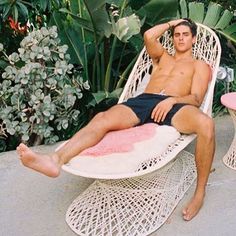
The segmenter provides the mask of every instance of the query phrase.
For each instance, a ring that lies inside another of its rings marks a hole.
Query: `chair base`
[[[235,136],[228,151],[224,157],[223,158],[223,163],[228,167],[234,170],[236,170],[236,134]]]
[[[196,177],[196,170],[194,156],[186,151],[183,151],[178,154],[177,158],[164,167],[159,170],[140,177],[126,179],[112,180],[97,180],[92,184],[80,195],[74,200],[67,210],[66,221],[72,230],[77,234],[82,236],[103,235],[117,235],[121,236],[142,235],[147,235],[158,229],[168,218],[193,182]]]

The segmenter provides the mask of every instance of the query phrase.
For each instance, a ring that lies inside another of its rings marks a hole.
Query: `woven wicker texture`
[[[186,152],[182,151],[176,159],[158,171],[139,177],[122,180],[97,180],[86,190],[74,200],[67,211],[66,220],[73,231],[79,235],[88,236],[100,236],[104,235],[115,236],[134,236],[138,235],[142,236],[147,235],[159,228],[165,222],[184,194],[191,185],[196,176],[195,164],[193,155]]]
[[[229,109],[230,114],[233,120],[235,132],[233,140],[229,149],[226,154],[223,158],[223,161],[225,165],[235,170],[236,170],[236,111],[231,109]]]

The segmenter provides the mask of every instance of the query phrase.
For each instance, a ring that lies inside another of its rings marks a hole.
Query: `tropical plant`
[[[207,11],[205,11],[206,7],[203,2],[191,2],[187,3],[186,0],[180,0],[179,5],[180,3],[180,9],[179,14],[182,18],[187,17],[188,17],[197,22],[202,23],[210,27],[220,34],[222,35],[233,42],[236,43],[236,22],[231,24],[230,24],[232,21],[234,17],[234,12],[231,10],[226,9],[226,10],[219,4],[211,2],[209,4],[207,7]]]
[[[0,0],[0,10],[2,14],[2,21],[6,21],[10,15],[13,18],[16,23],[20,20],[24,22],[25,22],[29,19],[31,19],[31,23],[34,23],[32,17],[40,16],[42,17],[41,13],[49,13],[53,11],[55,9],[66,6],[68,1],[52,0],[48,1],[40,0],[30,0],[26,1],[22,0],[17,0],[13,1],[7,0]]]
[[[83,77],[90,81],[92,92],[103,91],[103,95],[107,95],[116,88],[121,88],[126,77],[135,60],[135,57],[142,47],[142,37],[139,33],[141,24],[139,18],[144,22],[148,24],[153,24],[161,19],[165,20],[169,17],[175,17],[178,0],[142,0],[138,2],[131,0],[100,0],[96,1],[90,0],[69,0],[60,1],[56,0],[48,1],[33,0],[27,1],[17,0],[12,2],[7,0],[0,0],[0,9],[2,22],[7,22],[10,16],[17,25],[19,20],[24,23],[33,23],[34,29],[38,24],[43,25],[42,21],[46,18],[50,21],[50,25],[56,24],[59,29],[60,36],[63,42],[69,45],[69,52],[71,56],[71,63],[76,64],[83,68]],[[101,93],[94,97],[100,97]],[[138,34],[135,38],[131,36]]]
[[[2,92],[1,97],[1,110],[6,109],[1,113],[0,150],[3,142],[7,142],[8,150],[15,147],[21,138],[28,142],[32,139],[34,144],[43,139],[47,142],[68,138],[87,122],[94,112],[93,106],[101,110],[114,104],[117,99],[105,99],[109,97],[116,98],[143,44],[142,35],[140,31],[141,26],[149,27],[161,20],[165,21],[171,18],[175,17],[178,4],[178,0],[143,0],[139,1],[115,0],[66,0],[62,1],[54,0],[50,1],[32,0],[27,1],[18,0],[14,1],[0,0],[0,17],[1,23],[0,32],[7,36],[5,29],[9,30],[10,37],[1,38],[4,48],[15,51],[11,45],[11,41],[17,49],[19,44],[15,39],[16,35],[20,36],[19,41],[25,36],[20,34],[19,30],[27,24],[27,33],[42,26],[57,25],[61,42],[69,46],[68,52],[71,56],[68,62],[74,65],[73,74],[67,74],[64,79],[69,86],[77,88],[79,83],[74,77],[78,77],[81,85],[82,81],[89,81],[93,95],[84,90],[82,99],[77,98],[72,110],[79,108],[81,112],[76,122],[66,122],[65,114],[61,114],[62,110],[70,116],[68,109],[62,108],[58,114],[54,114],[55,109],[43,108],[48,116],[47,109],[52,116],[48,118],[42,113],[42,109],[24,108],[27,100],[31,102],[32,98],[27,92],[35,95],[36,90],[30,90],[27,86],[33,86],[33,81],[25,85],[8,78],[10,71],[19,72],[20,68],[27,67],[20,54],[18,54],[20,60],[11,65],[7,64],[6,59],[0,62],[1,68],[6,68],[3,81],[0,80]],[[42,123],[51,127],[44,131],[32,129],[37,126],[38,117],[34,118],[34,112],[39,116]],[[39,80],[39,69],[32,67],[28,75],[35,74]],[[59,126],[55,125],[56,120],[63,128],[63,132],[58,131]],[[15,58],[4,51],[5,55],[8,59]],[[48,68],[48,62],[45,62],[45,69]],[[41,77],[44,85],[47,80]],[[52,104],[54,98],[50,93]],[[19,102],[16,107],[17,95]],[[43,101],[38,98],[43,107]],[[44,123],[49,119],[48,125]],[[50,96],[46,93],[44,97]],[[65,118],[63,122],[58,121]],[[44,60],[40,60],[39,65]],[[52,59],[51,63],[56,63]],[[10,123],[14,125],[10,128]]]
[[[75,1],[71,0],[68,9],[59,9],[59,12],[54,12],[51,24],[55,24],[59,28],[60,36],[64,42],[69,45],[70,55],[75,63],[81,65],[83,69],[84,77],[90,81],[91,87],[97,101],[100,101],[106,97],[113,91],[122,87],[126,77],[136,59],[136,56],[142,47],[143,43],[141,33],[139,33],[141,25],[139,18],[147,23],[153,19],[156,21],[161,18],[160,14],[164,12],[172,6],[172,10],[167,13],[169,17],[175,16],[177,7],[177,0],[163,1],[158,0],[140,1],[132,1],[122,0],[118,1],[104,0],[99,0],[95,2],[91,0],[83,0]],[[159,10],[159,12],[151,10],[154,8]],[[114,93],[118,94],[119,90]]]
[[[235,0],[226,0],[228,1],[224,0],[211,0],[211,1],[221,5],[222,6],[226,9],[232,10],[232,11],[236,9],[236,4]],[[200,0],[200,2],[202,2],[206,4],[210,3],[209,2],[209,0]]]
[[[38,1],[32,0],[28,1],[16,0],[17,1],[0,0],[0,35],[4,35],[4,37],[0,37],[0,41],[4,46],[5,51],[9,54],[13,53],[17,50],[22,39],[26,36],[28,32],[32,30],[32,28],[39,28],[48,24],[44,24],[47,20],[47,13],[51,11],[54,8],[58,7],[58,8],[63,6],[58,3],[62,1]],[[6,64],[3,60],[0,60],[0,74],[2,71],[5,68]]]
[[[33,31],[20,42],[21,47],[15,52],[8,56],[3,49],[3,45],[0,43],[0,50],[4,58],[9,64],[2,75],[3,80],[0,84],[0,136],[4,137],[13,136],[18,137],[22,141],[32,145],[39,144],[44,140],[45,143],[51,143],[58,140],[57,130],[67,129],[70,124],[78,121],[80,113],[78,105],[83,95],[83,90],[88,90],[89,86],[75,70],[72,74],[73,65],[69,63],[70,57],[67,51],[68,45],[60,45],[60,41],[58,37],[57,29],[55,26],[48,29],[44,27],[39,30]]]

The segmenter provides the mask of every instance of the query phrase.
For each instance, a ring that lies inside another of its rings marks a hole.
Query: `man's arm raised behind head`
[[[160,36],[167,30],[169,29],[169,25],[168,23],[164,23],[164,24],[157,25],[151,28],[144,33],[144,40],[147,52],[152,59],[154,61],[159,60],[160,56],[161,57],[165,50],[159,41]]]
[[[171,27],[176,25],[182,21],[183,21],[183,19],[179,19],[177,20],[169,21],[169,22],[157,25],[151,28],[144,33],[144,40],[146,48],[147,51],[149,55],[154,61],[159,59],[163,54],[165,50],[159,41],[159,39],[165,31],[166,31]]]

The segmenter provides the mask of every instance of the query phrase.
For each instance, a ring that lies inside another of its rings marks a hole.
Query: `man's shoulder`
[[[161,62],[165,63],[166,62],[172,60],[174,60],[173,56],[171,55],[164,49],[163,53],[160,58],[156,59],[157,60],[153,59],[153,63],[155,63],[159,64]]]
[[[211,76],[212,72],[211,74],[211,69],[210,65],[205,62],[206,61],[200,60],[195,60],[194,64],[195,66],[195,72],[198,74],[202,75],[204,77],[208,78],[210,81]]]
[[[170,54],[169,53],[166,49],[164,49],[161,59],[167,60],[165,59],[170,60],[174,60],[174,56]]]
[[[209,63],[208,65],[205,61],[197,59],[194,61],[195,68],[199,69],[197,68],[205,69],[209,70],[209,66],[210,68]]]

